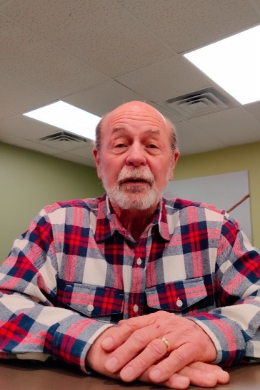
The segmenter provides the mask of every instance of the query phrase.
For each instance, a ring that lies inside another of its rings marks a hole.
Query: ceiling
[[[260,0],[0,0],[0,141],[94,167],[91,142],[43,141],[42,138],[60,131],[59,129],[23,116],[23,113],[59,100],[64,101],[100,116],[126,101],[139,100],[150,103],[173,121],[177,128],[181,154],[186,155],[260,141],[260,101],[242,106],[184,58],[182,54],[260,24]],[[199,104],[178,105],[188,110],[185,114],[176,111],[176,106],[165,101],[184,95],[190,95],[203,89]],[[208,106],[208,92],[210,87],[222,95],[219,105]]]

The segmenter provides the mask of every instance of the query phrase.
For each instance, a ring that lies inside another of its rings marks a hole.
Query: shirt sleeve
[[[31,223],[28,231],[19,237],[14,243],[13,248],[5,262],[0,266],[0,358],[14,358],[44,360],[49,357],[62,359],[71,364],[78,366],[82,371],[86,372],[85,359],[88,349],[96,338],[112,324],[88,318],[69,309],[55,306],[57,290],[58,261],[55,252],[55,247],[53,240],[52,226],[43,210]]]
[[[202,327],[205,332],[209,335],[215,345],[217,352],[217,357],[214,363],[229,366],[238,364],[247,361],[260,361],[260,254],[250,243],[248,239],[240,229],[237,223],[231,219],[226,218],[223,224],[218,249],[216,265],[215,282],[215,295],[217,298],[217,308],[207,313],[201,313],[189,318]]]

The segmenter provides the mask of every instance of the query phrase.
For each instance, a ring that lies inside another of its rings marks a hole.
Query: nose
[[[135,142],[129,147],[128,152],[126,159],[126,163],[127,165],[131,165],[137,167],[141,165],[145,165],[146,163],[145,151],[142,145],[138,142]]]

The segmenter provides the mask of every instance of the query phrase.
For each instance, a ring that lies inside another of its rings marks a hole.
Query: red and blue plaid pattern
[[[0,268],[0,358],[17,357],[43,359],[49,356],[63,359],[85,371],[85,359],[88,349],[99,334],[122,319],[163,310],[185,316],[198,323],[212,339],[218,352],[216,363],[224,365],[234,365],[245,359],[260,359],[260,256],[258,251],[251,246],[236,222],[223,212],[211,206],[179,199],[162,199],[151,222],[138,241],[134,240],[119,222],[110,205],[107,196],[95,199],[77,200],[46,206],[32,222],[27,232],[17,239],[9,256]]]

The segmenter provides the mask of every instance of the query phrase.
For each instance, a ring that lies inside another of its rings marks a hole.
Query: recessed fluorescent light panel
[[[101,118],[88,112],[69,104],[62,101],[58,101],[49,105],[29,112],[24,114],[24,115],[70,132],[84,137],[90,139],[95,140],[95,129],[97,125]]]
[[[185,57],[225,90],[239,102],[243,104],[251,103],[260,100],[260,25],[248,30],[207,46],[184,55]]]

